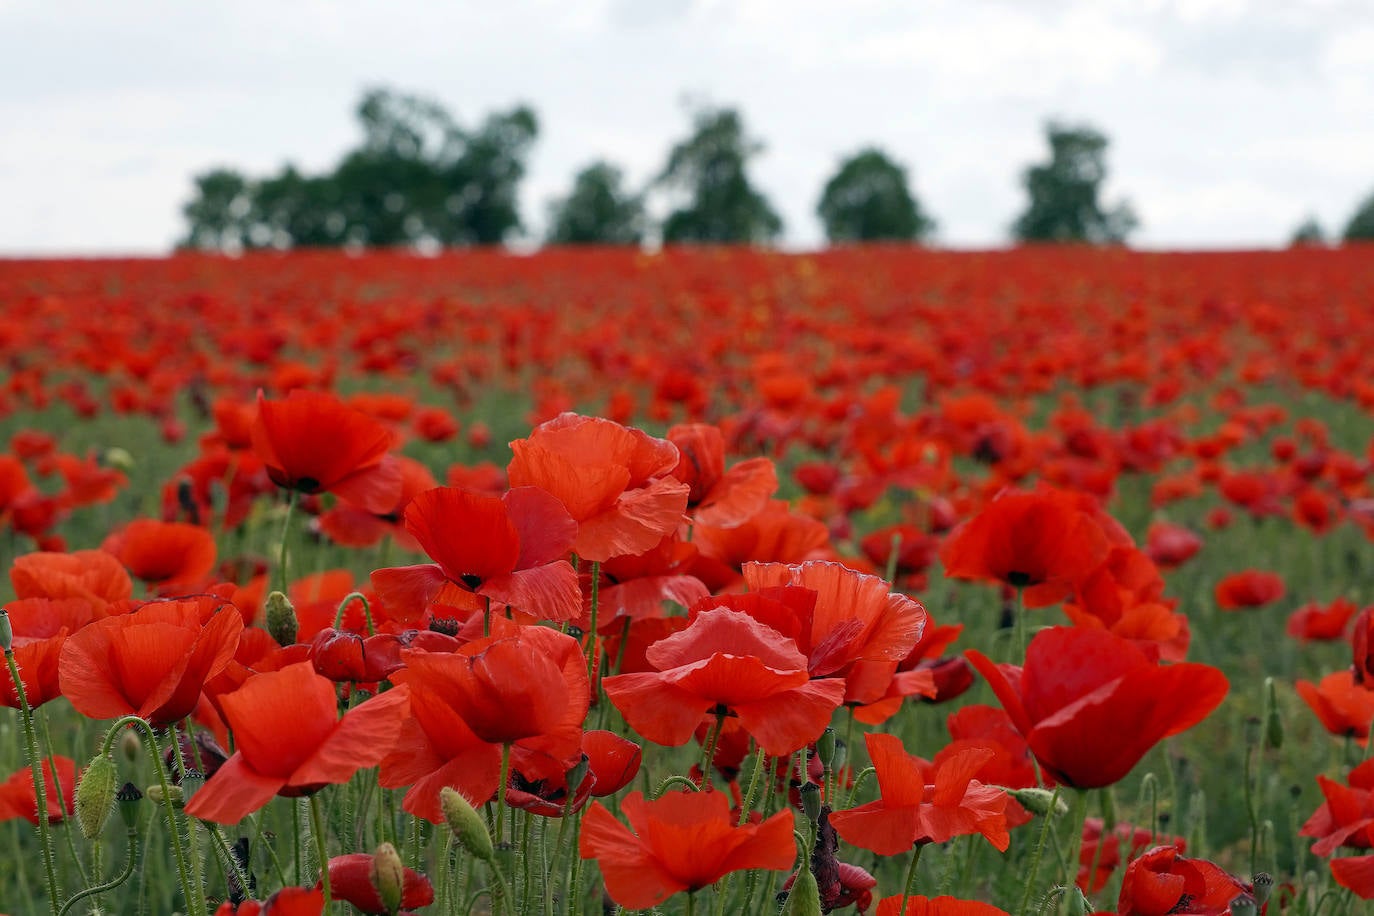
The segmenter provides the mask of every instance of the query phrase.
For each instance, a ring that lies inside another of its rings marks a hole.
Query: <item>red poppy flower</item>
[[[582,760],[587,767],[572,797],[568,795],[568,771],[558,775],[529,778],[517,767],[513,767],[505,794],[506,804],[545,817],[561,817],[566,813],[579,813],[591,797],[606,797],[620,791],[638,772],[641,761],[641,750],[638,745],[609,731],[592,730],[582,736]]]
[[[59,797],[54,779],[54,769],[52,763],[45,760],[41,768],[44,776],[45,796],[48,823],[57,824],[75,813],[75,790],[78,779],[75,763],[70,758],[55,756],[57,781],[61,783],[62,791]],[[32,768],[27,766],[9,776],[4,783],[0,783],[0,822],[16,818],[22,818],[37,826],[38,820],[38,810]]]
[[[1352,631],[1352,653],[1353,661],[1351,670],[1356,684],[1368,687],[1374,687],[1374,606],[1365,609],[1356,617]]]
[[[666,438],[678,448],[680,458],[671,475],[690,486],[688,506],[694,520],[698,523],[719,528],[737,527],[762,510],[779,485],[772,460],[761,456],[747,459],[725,470],[725,439],[717,427],[707,424],[684,424],[669,428]]]
[[[785,756],[812,742],[823,732],[845,692],[843,679],[812,680],[796,643],[744,613],[722,608],[701,611],[687,628],[650,646],[645,657],[658,671],[618,675],[602,681],[607,695],[637,733],[658,744],[676,746],[687,742],[709,710],[727,709],[771,756]]]
[[[1043,486],[1033,492],[1003,491],[979,513],[949,534],[939,550],[946,577],[997,582],[1024,589],[1024,601],[1029,608],[1055,603],[1072,593],[1075,585],[1094,570],[1106,556],[1109,541],[1097,519],[1083,508],[1078,496]]]
[[[59,670],[60,652],[69,634],[90,623],[91,610],[88,602],[77,598],[62,599],[26,598],[9,602],[6,606],[12,631],[12,645],[28,704],[35,708],[60,695]],[[18,697],[12,679],[7,676],[0,679],[0,705],[18,709]]]
[[[534,487],[517,487],[498,498],[450,487],[440,487],[417,494],[405,511],[405,528],[436,563],[373,571],[371,582],[390,609],[410,620],[420,615],[433,602],[467,611],[483,610],[488,600],[498,608],[505,604],[537,619],[564,621],[576,619],[582,610],[582,596],[574,569],[564,558],[576,535],[577,525],[556,498]]]
[[[910,850],[913,845],[946,841],[960,835],[980,833],[999,851],[1006,851],[1010,841],[1006,820],[1007,794],[999,788],[985,785],[972,777],[995,754],[991,749],[975,748],[958,751],[931,766],[906,753],[899,738],[891,735],[868,733],[864,738],[879,781],[880,799],[856,808],[832,813],[829,819],[841,837],[851,844],[885,856],[897,855]]]
[[[235,752],[186,804],[187,815],[229,825],[266,805],[275,795],[294,796],[309,794],[328,784],[346,783],[359,769],[375,766],[391,751],[399,734],[408,703],[408,692],[399,687],[372,698],[339,717],[334,684],[314,672],[309,662],[300,662],[272,672],[254,674],[240,688],[219,698],[219,704],[235,738]]]
[[[1210,861],[1183,857],[1176,846],[1158,846],[1131,862],[1126,871],[1118,901],[1117,916],[1228,916],[1232,900],[1241,897],[1254,902],[1252,888]]]
[[[680,539],[676,532],[667,536],[655,547],[637,556],[615,557],[600,566],[599,607],[600,622],[598,628],[602,635],[620,634],[626,621],[664,616],[669,602],[684,607],[690,607],[709,596],[710,592],[702,581],[689,573],[698,557],[697,545]],[[589,617],[589,605],[583,617]]]
[[[374,513],[350,503],[342,501],[318,517],[319,529],[336,543],[351,547],[364,547],[378,544],[386,535],[391,535],[399,546],[413,551],[422,549],[400,524],[403,511],[415,496],[438,485],[434,476],[427,466],[405,456],[393,456],[393,460],[400,474],[401,483],[394,507],[383,513]]]
[[[930,898],[920,895],[915,895],[907,897],[897,896],[885,898],[879,902],[875,916],[1010,916],[1003,910],[990,904],[945,896]]]
[[[100,548],[113,555],[137,578],[167,593],[179,587],[196,584],[207,578],[214,567],[217,552],[214,538],[207,529],[194,525],[150,519],[138,519],[106,538]]]
[[[829,545],[830,537],[826,524],[817,519],[795,510],[785,500],[771,500],[761,511],[742,524],[731,528],[716,528],[701,524],[694,525],[692,542],[700,550],[700,558],[692,572],[714,592],[739,585],[743,565],[748,562],[795,564],[811,559]]]
[[[197,707],[204,684],[232,661],[243,626],[242,616],[230,605],[216,611],[194,600],[150,603],[132,612],[99,620],[70,635],[62,648],[59,663],[60,689],[75,708],[91,719],[102,720],[132,714],[142,717],[161,728],[189,715]]]
[[[1124,862],[1135,858],[1147,849],[1159,845],[1170,845],[1182,852],[1187,850],[1184,838],[1162,835],[1124,822],[1118,823],[1110,833],[1104,833],[1104,821],[1100,818],[1087,818],[1084,824],[1076,884],[1089,895],[1097,893],[1106,885],[1111,875]]]
[[[1296,682],[1295,690],[1314,712],[1331,735],[1353,737],[1362,747],[1367,742],[1374,713],[1374,691],[1363,686],[1355,678],[1351,670],[1345,670],[1324,676],[1317,686],[1303,679]]]
[[[395,508],[401,482],[399,471],[393,463],[384,460],[393,445],[393,436],[385,426],[327,393],[293,390],[286,400],[269,401],[259,391],[258,416],[251,430],[253,449],[265,465],[270,479],[280,487],[308,494],[330,492],[373,513],[385,513]]]
[[[620,807],[634,831],[628,830],[599,803],[593,803],[583,818],[578,850],[583,859],[597,859],[609,896],[625,909],[649,909],[681,891],[694,892],[735,871],[753,869],[790,870],[796,857],[792,813],[784,811],[758,824],[736,825],[725,792],[669,792],[654,801],[646,801],[640,793],[633,793],[623,800]]]
[[[230,902],[222,903],[215,912],[215,916],[322,916],[324,903],[322,890],[316,888],[286,887],[272,895],[264,902],[248,900],[241,903],[236,907]]]
[[[1024,668],[996,664],[974,649],[965,654],[991,686],[1047,775],[1076,789],[1109,786],[1124,777],[1159,740],[1191,728],[1218,706],[1230,687],[1223,673],[1209,666],[1187,662],[1161,666],[1134,643],[1101,630],[1057,626],[1040,631],[1030,643]],[[1111,743],[1098,740],[1103,733],[1117,736]],[[1120,728],[1122,722],[1132,723],[1129,729]]]
[[[1329,864],[1334,878],[1339,885],[1350,890],[1362,899],[1370,900],[1374,898],[1374,855],[1330,859]]]
[[[1146,553],[1163,569],[1172,569],[1181,565],[1196,554],[1204,544],[1201,537],[1188,528],[1163,522],[1152,522],[1148,529],[1146,536]]]
[[[1342,639],[1351,619],[1360,608],[1355,602],[1346,598],[1336,598],[1324,607],[1315,601],[1304,604],[1290,615],[1287,626],[1288,635],[1303,642],[1322,641],[1333,641]]]
[[[514,456],[507,469],[512,487],[536,486],[558,497],[579,526],[572,550],[582,559],[600,562],[619,555],[640,553],[650,549],[683,522],[690,487],[670,475],[679,460],[678,449],[669,442],[607,420],[565,413],[538,426],[527,438],[511,442]]]
[[[946,722],[953,743],[980,744],[993,749],[996,755],[979,770],[980,779],[986,783],[1012,788],[1027,788],[1037,785],[1036,773],[1028,745],[1003,709],[986,705],[973,704],[964,707],[948,716]]]
[[[347,902],[365,914],[381,916],[390,912],[373,880],[374,855],[367,853],[353,853],[330,858],[328,867],[331,895],[335,899]],[[401,907],[407,910],[427,906],[435,901],[435,893],[429,878],[409,868],[404,868]]]
[[[70,553],[36,552],[16,557],[10,568],[10,578],[17,598],[49,598],[54,599],[79,598],[85,600],[96,614],[102,612],[109,604],[129,599],[132,595],[132,581],[120,562],[105,551],[89,550]]]
[[[1247,570],[1226,576],[1215,587],[1215,599],[1219,607],[1224,610],[1233,610],[1257,607],[1274,602],[1283,597],[1286,588],[1280,576],[1271,572],[1256,570]]]
[[[498,788],[502,744],[512,744],[512,765],[532,780],[563,777],[581,755],[582,724],[588,710],[590,689],[585,660],[576,639],[543,626],[516,627],[498,618],[504,625],[490,637],[469,642],[452,653],[402,652],[406,667],[393,675],[393,680],[412,688],[411,716],[405,723],[398,751],[383,759],[379,782],[385,788],[412,787],[403,800],[404,810],[437,823],[442,819],[438,794],[444,786],[456,788],[474,805],[488,801]]]
[[[1310,851],[1315,855],[1330,856],[1340,848],[1369,849],[1374,848],[1374,760],[1368,760],[1351,770],[1345,786],[1319,773],[1317,780],[1325,800],[1301,828],[1298,835],[1317,838]]]

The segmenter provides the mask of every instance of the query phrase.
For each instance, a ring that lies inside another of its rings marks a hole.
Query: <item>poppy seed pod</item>
[[[289,646],[296,642],[298,630],[298,620],[294,606],[288,597],[282,591],[273,591],[268,596],[265,603],[265,615],[268,632],[280,646]]]
[[[456,839],[472,854],[483,861],[490,862],[494,860],[494,849],[491,837],[481,817],[463,795],[450,787],[445,787],[440,791],[441,807],[445,818]]]
[[[382,843],[377,848],[373,856],[370,878],[388,912],[393,914],[399,911],[402,905],[405,874],[404,865],[395,847],[389,843]]]
[[[89,840],[99,835],[113,809],[119,786],[116,767],[113,759],[109,754],[97,754],[88,765],[76,790],[75,799],[76,816],[84,837]]]
[[[127,829],[135,831],[138,821],[138,804],[144,796],[133,783],[127,782],[118,791],[115,796],[121,817],[125,823]]]

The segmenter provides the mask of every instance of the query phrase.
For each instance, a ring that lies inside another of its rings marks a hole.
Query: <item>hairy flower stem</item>
[[[717,711],[714,723],[711,727],[705,747],[701,767],[701,771],[702,789],[709,790],[712,784],[711,771],[717,745],[723,726],[725,715],[723,711]]]
[[[341,629],[346,610],[349,604],[356,600],[362,605],[369,636],[376,635],[376,630],[370,610],[370,605],[366,597],[360,592],[355,591],[345,595],[338,606],[333,624],[335,630]],[[489,598],[487,612],[489,616]]]
[[[136,866],[139,835],[136,826],[132,826],[127,829],[128,849],[126,863],[120,874],[105,882],[86,887],[69,898],[62,907],[58,916],[65,916],[80,900],[107,892],[123,885],[132,875]],[[92,912],[96,911],[97,907],[92,907]]]
[[[287,571],[288,551],[288,545],[292,522],[300,493],[293,489],[289,491],[287,509],[283,521],[279,551],[277,574],[279,578],[279,591],[285,594],[288,589],[289,579]]]
[[[599,666],[597,662],[597,635],[599,604],[599,585],[600,561],[593,561],[591,565],[590,600],[590,618],[587,636],[587,655],[588,675],[591,682],[593,702],[599,702],[600,680]]]
[[[311,831],[314,836],[319,863],[320,877],[323,893],[323,905],[322,912],[326,913],[330,910],[331,896],[331,887],[329,873],[329,859],[327,847],[327,838],[324,827],[324,820],[320,808],[319,793],[313,793],[309,799]]]
[[[47,882],[49,906],[52,914],[59,914],[58,898],[60,893],[56,875],[55,857],[48,819],[46,784],[43,774],[43,759],[40,755],[32,710],[29,705],[16,659],[13,650],[7,645],[4,652],[11,679],[15,687],[19,709],[34,786],[37,825]],[[65,809],[62,798],[59,794],[58,809]],[[54,768],[53,775],[55,785],[57,775]]]
[[[1042,827],[1032,854],[1031,862],[1026,872],[1026,878],[1017,912],[1025,916],[1030,913],[1033,890],[1036,883],[1043,854],[1047,841],[1054,812],[1059,800],[1060,787],[1056,784],[1049,805],[1049,809],[1042,817]]]
[[[921,854],[925,844],[916,844],[913,850],[912,859],[908,870],[903,892],[898,909],[899,913],[905,913],[908,898],[912,896],[915,886]]]
[[[1081,859],[1084,829],[1087,817],[1088,801],[1088,791],[1083,789],[1073,789],[1074,801],[1070,823],[1071,828],[1075,831],[1072,838],[1071,851],[1067,864],[1066,873],[1062,882],[1067,887],[1071,887],[1076,883],[1077,871]]]

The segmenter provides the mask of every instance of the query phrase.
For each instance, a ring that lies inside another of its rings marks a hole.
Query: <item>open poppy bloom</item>
[[[218,611],[195,600],[153,602],[130,612],[95,621],[68,637],[60,652],[59,679],[62,692],[79,712],[97,721],[132,714],[145,718],[156,727],[164,727],[189,715],[195,710],[205,683],[226,668],[234,657],[243,627],[243,617],[227,602]]]
[[[1319,773],[1317,780],[1324,798],[1323,802],[1301,828],[1300,835],[1317,838],[1310,851],[1315,855],[1330,856],[1340,848],[1374,849],[1374,759],[1370,759],[1351,769],[1345,786]]]
[[[1302,679],[1295,683],[1295,690],[1313,711],[1331,735],[1352,737],[1361,747],[1369,740],[1371,723],[1374,719],[1374,691],[1358,682],[1351,671],[1347,669],[1324,676],[1317,685]]]
[[[1106,885],[1111,875],[1123,862],[1134,858],[1153,846],[1169,845],[1186,852],[1185,838],[1153,833],[1149,830],[1123,822],[1116,824],[1112,831],[1104,833],[1104,822],[1099,818],[1087,818],[1084,824],[1076,884],[1089,895],[1097,893]]]
[[[819,738],[844,695],[843,678],[812,680],[795,642],[746,614],[724,607],[699,612],[687,628],[650,646],[645,657],[658,671],[616,675],[602,681],[607,695],[636,732],[659,745],[677,746],[687,742],[708,712],[733,715],[767,753],[776,757],[789,754]]]
[[[1146,536],[1146,551],[1153,561],[1164,569],[1172,569],[1180,566],[1195,555],[1203,546],[1202,538],[1190,529],[1165,522],[1153,522],[1148,528]]]
[[[111,554],[98,550],[67,552],[35,552],[22,555],[14,559],[9,572],[11,583],[18,598],[79,598],[86,601],[95,615],[100,615],[109,604],[131,598],[133,589],[132,581],[121,563]]]
[[[1274,602],[1283,597],[1286,588],[1281,577],[1275,573],[1258,570],[1248,570],[1226,576],[1215,586],[1215,601],[1222,610],[1233,610],[1258,607]]]
[[[914,895],[905,898],[905,906],[901,895],[885,898],[879,902],[875,916],[1009,916],[1006,911],[990,904],[947,896],[931,898],[921,895]]]
[[[1146,852],[1127,867],[1118,901],[1117,916],[1228,916],[1232,901],[1239,897],[1254,903],[1252,888],[1209,860],[1185,858],[1176,846],[1160,846]]]
[[[669,792],[651,802],[636,791],[623,800],[620,807],[634,831],[628,830],[599,803],[593,803],[583,818],[578,850],[583,859],[597,859],[610,898],[625,909],[649,909],[681,891],[696,892],[732,872],[749,869],[790,870],[796,858],[791,811],[783,811],[760,823],[736,826],[727,795],[722,792],[684,792]]]
[[[1358,604],[1348,598],[1338,597],[1325,606],[1315,602],[1309,602],[1301,606],[1290,615],[1286,630],[1288,635],[1303,642],[1322,641],[1336,641],[1343,638],[1351,620],[1359,610]]]
[[[269,477],[277,486],[307,494],[330,492],[373,513],[385,513],[394,509],[401,484],[400,472],[393,463],[385,460],[394,442],[392,434],[384,425],[327,393],[298,390],[293,390],[286,400],[269,401],[259,391],[258,416],[251,429],[252,448],[265,465]]]
[[[1023,590],[1026,607],[1050,605],[1072,594],[1074,587],[1105,559],[1110,542],[1095,516],[1084,509],[1081,499],[1074,494],[1043,486],[1031,492],[1004,490],[976,515],[948,534],[939,552],[947,577],[1001,583]]]
[[[61,695],[59,676],[60,653],[68,635],[91,621],[90,603],[78,598],[60,599],[26,598],[9,602],[6,606],[12,631],[12,646],[29,706],[35,708]],[[0,680],[0,706],[19,708],[17,692],[7,672]]]
[[[214,538],[207,529],[194,525],[150,519],[137,519],[105,539],[101,549],[115,556],[135,577],[160,588],[164,594],[181,586],[194,585],[207,578],[214,567],[217,552]]]
[[[531,781],[562,778],[581,757],[582,724],[588,710],[590,689],[585,660],[576,639],[543,626],[518,627],[501,619],[498,633],[463,645],[451,654],[403,650],[406,667],[393,675],[394,681],[411,687],[410,716],[404,724],[397,750],[383,758],[379,782],[385,788],[411,787],[402,801],[404,810],[437,823],[443,819],[438,796],[443,787],[455,788],[474,805],[487,802],[499,788],[501,745],[512,745],[512,766]]]
[[[78,779],[75,764],[70,758],[56,756],[56,777],[62,789],[60,796],[56,789],[53,764],[45,759],[41,768],[43,773],[47,814],[47,820],[53,824],[59,823],[75,812],[75,792]],[[0,785],[0,822],[16,818],[23,818],[36,825],[39,821],[34,779],[31,768],[27,766],[15,772]]]
[[[417,494],[405,510],[405,529],[436,563],[373,571],[370,581],[392,613],[409,620],[421,616],[428,606],[435,603],[470,612],[484,610],[488,601],[499,609],[504,604],[536,619],[562,621],[576,619],[582,610],[582,596],[575,571],[564,558],[577,534],[577,526],[558,499],[535,487],[516,487],[499,498],[451,487],[439,487]]]
[[[410,534],[401,526],[402,513],[415,496],[438,485],[437,481],[428,467],[416,460],[402,455],[391,457],[399,471],[401,484],[393,507],[386,512],[375,513],[345,501],[341,501],[318,517],[319,529],[336,543],[351,547],[364,547],[378,544],[386,535],[391,535],[399,546],[412,551],[421,549]]]
[[[702,524],[719,528],[730,528],[741,524],[762,510],[779,485],[773,461],[765,457],[749,458],[726,470],[724,437],[717,427],[707,424],[681,424],[669,429],[666,438],[678,448],[680,458],[671,475],[690,486],[688,506],[694,520]]]
[[[1057,626],[1040,631],[1028,646],[1025,666],[998,665],[974,649],[965,654],[986,679],[1047,775],[1062,784],[1081,789],[1109,786],[1123,778],[1158,741],[1193,727],[1216,708],[1229,690],[1228,680],[1218,669],[1195,663],[1161,665],[1136,644],[1101,630]],[[1099,740],[1104,733],[1115,736],[1111,742]]]
[[[234,735],[236,751],[186,804],[187,815],[228,825],[265,806],[276,794],[291,797],[311,794],[326,785],[346,782],[360,769],[375,766],[394,748],[408,705],[408,691],[398,687],[370,699],[340,717],[333,682],[316,674],[308,661],[251,676],[242,687],[219,698],[220,707]]]
[[[272,895],[265,901],[246,900],[235,907],[232,903],[224,902],[216,910],[214,916],[322,916],[324,903],[322,890],[316,888],[286,887]]]
[[[984,747],[959,750],[929,765],[906,753],[899,738],[891,735],[868,733],[864,738],[879,781],[880,799],[856,808],[832,813],[829,819],[841,837],[851,844],[886,856],[908,852],[914,845],[946,841],[960,835],[980,833],[999,851],[1006,851],[1010,842],[1006,817],[1008,796],[1001,788],[985,785],[973,777],[996,753]]]
[[[670,474],[679,461],[678,449],[671,443],[609,420],[565,413],[536,427],[527,438],[510,442],[514,456],[507,469],[512,487],[536,486],[558,497],[579,527],[571,549],[583,560],[603,561],[619,555],[638,554],[650,549],[683,522],[690,487]]]

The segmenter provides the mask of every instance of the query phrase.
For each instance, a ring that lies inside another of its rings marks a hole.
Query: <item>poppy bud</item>
[[[817,880],[809,867],[802,867],[793,880],[785,902],[780,911],[780,916],[817,916],[822,913]]]
[[[808,782],[799,789],[802,809],[809,821],[814,822],[818,821],[821,811],[821,787],[814,782]]]
[[[131,454],[125,449],[118,447],[112,447],[106,449],[101,456],[101,462],[104,466],[117,468],[124,471],[129,471],[135,466],[135,462]]]
[[[837,746],[836,734],[832,727],[827,727],[816,742],[816,752],[824,767],[828,770],[833,768],[834,759]]]
[[[178,786],[169,786],[169,790],[165,796],[161,785],[150,785],[145,792],[146,797],[152,802],[159,805],[163,804],[165,799],[169,799],[173,807],[182,807],[184,803],[184,795],[182,789]]]
[[[1247,894],[1241,894],[1230,901],[1228,910],[1231,916],[1255,916],[1258,912],[1258,908],[1254,899]]]
[[[132,830],[136,829],[138,817],[138,803],[143,797],[142,793],[131,782],[126,782],[118,791],[115,796],[120,814],[125,823],[127,829]]]
[[[440,793],[441,809],[448,824],[455,837],[472,854],[483,861],[494,862],[495,853],[491,837],[481,817],[466,798],[451,787],[444,787]]]
[[[143,745],[141,736],[134,730],[128,729],[119,737],[119,751],[129,764],[136,764],[142,755]]]
[[[298,622],[294,607],[288,597],[280,591],[272,591],[268,596],[265,603],[265,615],[268,632],[279,645],[288,646],[295,643],[298,630]]]
[[[1085,916],[1093,911],[1093,907],[1080,888],[1075,885],[1068,889],[1067,912],[1070,916]]]
[[[11,650],[13,633],[12,627],[8,613],[5,609],[0,609],[0,649],[7,653]]]
[[[117,770],[113,759],[110,755],[102,753],[93,758],[85,770],[75,792],[75,812],[83,836],[87,839],[93,839],[99,835],[113,809],[118,787]]]
[[[1283,725],[1278,706],[1275,681],[1271,677],[1266,679],[1265,744],[1272,749],[1278,749],[1282,747],[1284,736]]]
[[[363,640],[357,633],[327,628],[320,631],[312,642],[309,656],[316,672],[334,682],[364,681],[367,671]]]
[[[370,878],[389,914],[396,914],[402,906],[405,876],[404,865],[395,847],[389,843],[382,843],[377,848],[373,856]]]
[[[1028,811],[1045,817],[1052,813],[1056,816],[1061,816],[1068,812],[1068,806],[1064,799],[1056,797],[1054,792],[1038,788],[1005,789],[1006,791]]]
[[[1253,894],[1256,904],[1261,907],[1265,905],[1272,893],[1275,881],[1272,875],[1266,872],[1261,872],[1253,875]]]

